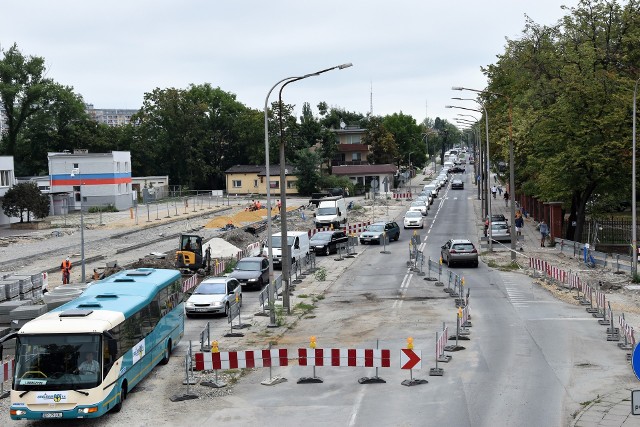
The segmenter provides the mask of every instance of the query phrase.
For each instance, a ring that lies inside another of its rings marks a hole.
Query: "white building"
[[[8,190],[16,183],[14,171],[14,161],[13,156],[0,156],[0,208],[1,206],[2,199]],[[0,211],[0,225],[6,225],[14,222],[18,222],[20,218],[11,218],[5,215],[1,208]]]
[[[104,207],[112,204],[118,211],[133,207],[132,194],[131,159],[130,151],[115,151],[108,153],[90,153],[86,150],[74,150],[74,153],[48,153],[49,174],[51,179],[52,211],[54,215],[82,209],[86,211],[93,207]]]

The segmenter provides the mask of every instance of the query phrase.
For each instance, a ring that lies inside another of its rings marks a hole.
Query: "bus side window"
[[[118,343],[116,339],[111,339],[105,337],[103,345],[103,354],[104,360],[103,379],[106,378],[109,371],[112,367],[117,357],[118,353]]]
[[[136,316],[139,316],[141,332],[143,338],[149,335],[153,331],[155,324],[151,318],[150,305],[142,308]]]

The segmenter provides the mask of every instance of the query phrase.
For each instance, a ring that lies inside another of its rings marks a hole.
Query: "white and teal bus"
[[[18,331],[3,338],[0,344],[9,339],[16,338],[15,371],[12,384],[10,413],[11,419],[59,419],[99,417],[110,410],[119,411],[128,392],[159,364],[166,364],[172,351],[184,335],[184,319],[181,275],[177,270],[137,269],[120,272],[91,286],[78,298],[27,323]]]

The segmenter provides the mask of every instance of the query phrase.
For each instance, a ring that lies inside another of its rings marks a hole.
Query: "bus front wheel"
[[[169,340],[166,347],[164,356],[163,358],[160,362],[161,365],[166,365],[169,361],[171,353],[171,344],[172,344],[171,340]]]
[[[125,381],[122,386],[120,396],[120,398],[118,402],[113,408],[113,412],[119,412],[122,408],[123,403],[126,398],[127,392],[127,382]]]

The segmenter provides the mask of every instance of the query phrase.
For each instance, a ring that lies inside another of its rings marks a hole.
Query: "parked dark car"
[[[400,227],[395,221],[387,221],[385,222],[379,222],[369,225],[360,235],[359,240],[361,244],[374,243],[382,244],[383,242],[385,232],[388,241],[394,240],[398,241],[400,234]]]
[[[329,255],[331,253],[336,253],[340,244],[346,244],[348,240],[348,237],[343,230],[336,230],[334,231],[325,231],[319,232],[313,235],[310,240],[310,247],[317,254]]]
[[[261,289],[263,285],[269,283],[269,262],[267,258],[259,257],[245,257],[238,261],[238,262],[229,276],[237,279],[243,287],[257,289]]]

